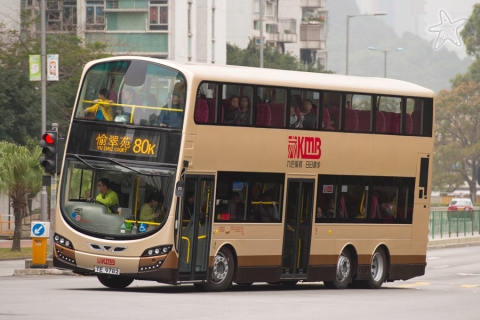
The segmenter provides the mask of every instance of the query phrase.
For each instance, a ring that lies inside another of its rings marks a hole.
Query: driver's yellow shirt
[[[119,201],[118,196],[116,192],[110,189],[109,189],[106,194],[101,194],[101,193],[97,195],[96,200],[97,201],[101,203],[107,207],[109,213],[111,213],[112,212],[110,208],[111,206],[120,204],[119,203]]]

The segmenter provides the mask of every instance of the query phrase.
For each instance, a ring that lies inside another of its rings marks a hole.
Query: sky
[[[373,13],[374,10],[381,9],[388,14],[393,8],[403,8],[407,6],[412,8],[418,14],[419,24],[418,31],[413,30],[412,21],[406,20],[410,17],[401,17],[394,22],[394,13],[390,12],[390,17],[386,18],[386,22],[394,27],[400,37],[405,30],[412,31],[419,36],[429,41],[435,41],[438,34],[427,29],[440,23],[440,10],[444,10],[452,22],[465,18],[468,19],[472,11],[473,6],[479,0],[355,0],[359,8],[362,13]],[[462,59],[467,57],[463,43],[459,47],[448,41],[444,45],[446,49],[453,51]]]

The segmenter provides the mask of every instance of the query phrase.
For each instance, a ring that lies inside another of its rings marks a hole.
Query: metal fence
[[[455,237],[460,237],[480,234],[480,210],[473,211],[430,211],[429,232],[429,236],[431,239],[435,239]]]

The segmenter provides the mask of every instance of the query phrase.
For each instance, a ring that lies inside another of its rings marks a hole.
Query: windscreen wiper
[[[146,174],[139,171],[129,167],[130,166],[127,166],[111,158],[108,158],[108,160],[127,169],[128,169],[141,175],[145,175]]]
[[[85,160],[80,157],[80,156],[74,154],[70,154],[79,160],[90,168],[93,169],[97,169],[91,165]]]

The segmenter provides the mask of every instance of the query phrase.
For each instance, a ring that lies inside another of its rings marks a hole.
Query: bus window
[[[205,82],[201,83],[197,91],[197,95],[196,100],[194,117],[196,123],[206,123],[213,124],[217,122],[218,112],[218,104],[217,100],[218,94],[218,84]]]
[[[342,121],[341,114],[342,96],[340,93],[332,92],[325,92],[323,95],[323,109],[327,111],[323,111],[323,117],[325,118],[327,113],[330,120],[327,127],[324,120],[324,130],[328,130],[339,131],[341,127],[341,119]]]
[[[346,122],[345,127],[346,131],[371,132],[371,121],[372,99],[371,95],[347,94],[346,109]],[[357,122],[356,130],[354,130],[355,122]]]
[[[425,115],[424,117],[425,112],[424,103],[424,99],[419,99],[409,98],[407,99],[406,120],[407,120],[406,125],[406,135],[423,135],[424,129]]]
[[[319,183],[317,191],[316,214],[315,221],[316,223],[323,222],[332,222],[336,220],[338,210],[337,209],[337,185],[335,180],[339,179],[333,179],[326,176],[319,176]]]
[[[233,125],[250,126],[252,122],[251,102],[253,97],[253,87],[249,86],[229,84],[222,85],[221,119],[221,123],[227,125]],[[239,104],[242,100],[242,105]]]
[[[322,117],[319,115],[319,106],[320,96],[318,92],[306,90],[291,90],[290,101],[289,108],[290,106],[290,120],[289,122],[290,128],[301,128],[306,129],[313,130],[317,129],[319,121]]]
[[[163,226],[168,216],[173,195],[175,170],[158,168],[152,169],[121,166],[107,161],[92,160],[84,158],[80,160],[67,158],[65,163],[66,173],[63,177],[61,206],[64,217],[69,224],[88,233],[112,236],[132,236],[136,233],[154,232]]]
[[[286,93],[286,89],[271,87],[258,87],[257,90],[256,102],[254,110],[256,122],[255,123],[257,127],[284,127],[285,119]]]
[[[359,219],[366,219],[367,215],[368,201],[368,186],[364,185],[356,184],[342,184],[341,188],[339,210],[340,218],[344,220]]]
[[[83,83],[79,101],[74,118],[98,121],[107,121],[144,126],[163,126],[175,128],[182,128],[183,116],[186,94],[186,83],[184,78],[178,71],[162,66],[146,62],[124,61],[114,61],[95,65],[88,70]]]
[[[377,99],[377,132],[381,132],[393,134],[399,134],[401,131],[401,98],[395,97],[379,96]],[[384,120],[383,132],[381,123]]]
[[[216,205],[215,222],[222,221],[247,221],[245,200],[248,189],[248,182],[244,181],[225,181],[223,182],[219,182],[217,188],[217,196]]]

